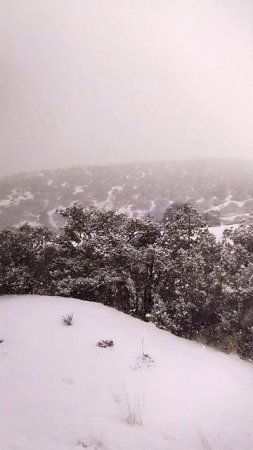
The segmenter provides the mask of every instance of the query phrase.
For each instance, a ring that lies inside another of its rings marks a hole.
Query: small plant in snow
[[[67,315],[62,317],[62,322],[63,320],[64,325],[68,326],[72,326],[73,324],[73,314],[69,314]]]
[[[144,350],[144,339],[142,339],[142,357],[145,361],[146,358],[151,360],[151,358],[148,353],[145,353]]]
[[[150,366],[154,365],[154,361],[148,353],[145,353],[144,348],[144,339],[142,339],[142,355],[137,358],[137,362],[135,366],[131,368],[136,369],[137,369],[145,367],[152,367]]]
[[[113,340],[102,340],[98,341],[96,345],[101,348],[105,348],[114,346],[114,344]]]
[[[86,438],[87,439],[81,440],[80,440],[77,442],[77,446],[79,446],[82,448],[88,449],[91,450],[106,450],[106,448],[103,443],[102,440],[93,435],[91,435]]]
[[[142,426],[142,407],[141,402],[139,396],[135,396],[131,401],[127,393],[126,391],[125,393],[125,397],[123,405],[123,411],[122,418],[125,423],[131,426]]]

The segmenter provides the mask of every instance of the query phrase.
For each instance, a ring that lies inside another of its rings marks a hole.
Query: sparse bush
[[[98,341],[96,345],[101,348],[105,348],[114,346],[114,344],[113,340],[102,340]]]
[[[154,360],[147,354],[145,354],[137,358],[137,360],[136,365],[132,368],[135,369],[149,368],[153,366],[154,366]]]
[[[125,423],[131,426],[142,426],[142,407],[139,396],[135,396],[131,401],[126,391],[123,406],[123,411],[122,418]]]
[[[154,365],[154,361],[149,354],[144,351],[144,339],[142,339],[142,354],[139,356],[138,356],[136,365],[133,367],[131,368],[135,369],[148,368],[153,366]]]
[[[103,443],[101,439],[98,438],[92,434],[85,439],[84,440],[80,440],[77,442],[77,446],[79,446],[82,448],[93,450],[106,450],[106,448]]]
[[[150,355],[144,351],[144,339],[142,339],[142,360],[148,362],[154,362]]]
[[[62,317],[62,322],[63,320],[64,325],[68,326],[72,326],[73,324],[73,314],[69,314],[67,315]]]

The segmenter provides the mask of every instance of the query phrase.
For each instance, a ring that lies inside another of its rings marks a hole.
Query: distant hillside
[[[43,224],[55,229],[59,224],[59,219],[55,212],[57,208],[69,205],[74,202],[81,202],[88,206],[93,205],[98,207],[115,208],[132,216],[140,216],[149,214],[160,220],[165,209],[175,201],[191,203],[199,212],[216,211],[223,223],[237,221],[239,217],[253,212],[253,161],[223,160],[186,160],[182,161],[157,162],[103,166],[80,167],[60,170],[18,174],[0,178],[0,226],[5,227],[20,224],[25,221],[35,224]]]

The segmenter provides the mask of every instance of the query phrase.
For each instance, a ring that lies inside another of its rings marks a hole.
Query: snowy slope
[[[253,366],[234,357],[223,354],[177,337],[102,305],[67,299],[40,297],[0,297],[0,338],[5,340],[0,346],[0,450],[77,450],[82,448],[108,450],[252,450],[253,446]],[[96,342],[101,339],[114,339],[114,347],[103,349],[97,347]],[[72,327],[63,326],[61,316],[69,313],[74,313],[74,323]],[[144,339],[144,350],[152,359],[142,357],[142,339]]]

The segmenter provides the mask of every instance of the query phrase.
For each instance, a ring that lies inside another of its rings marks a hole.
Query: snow
[[[225,198],[225,202],[221,204],[214,206],[207,210],[207,211],[211,211],[211,210],[215,211],[219,211],[220,209],[229,205],[231,201],[232,197],[232,195],[230,194]]]
[[[22,201],[30,200],[34,199],[34,195],[29,191],[25,191],[22,193],[17,194],[17,190],[13,190],[11,195],[7,196],[10,198],[6,199],[0,200],[0,207],[3,206],[10,206],[11,204],[16,205],[17,205]]]
[[[224,221],[231,221],[235,220],[239,218],[240,220],[244,218],[247,218],[249,215],[249,213],[244,213],[242,214],[238,213],[234,215],[230,215],[230,214],[226,216],[221,217],[221,220]]]
[[[232,230],[236,229],[239,225],[240,224],[235,224],[227,225],[223,224],[225,225],[215,226],[209,227],[209,231],[215,236],[217,242],[219,242],[222,240],[224,231],[226,229],[232,229]]]
[[[12,202],[12,200],[8,199],[2,199],[4,200],[0,200],[0,207],[3,206],[9,206]]]
[[[231,204],[234,205],[235,205],[240,208],[242,208],[248,200],[252,200],[252,198],[248,198],[247,200],[241,201],[232,200],[232,195],[230,194],[225,198],[225,202],[221,204],[214,206],[213,206],[206,211],[218,211],[225,207],[226,207]]]
[[[103,201],[99,201],[93,200],[93,206],[97,207],[98,208],[103,208],[108,209],[113,208],[113,202],[114,194],[115,192],[119,192],[123,190],[123,186],[117,185],[116,186],[112,186],[112,188],[108,191],[107,196],[107,198]]]
[[[232,203],[232,204],[236,204],[237,206],[241,208],[242,207],[245,205],[245,201],[237,201],[233,200]]]
[[[133,204],[129,204],[126,206],[124,206],[118,209],[119,213],[128,215],[129,217],[133,217],[134,212],[132,208],[133,208]]]
[[[105,208],[106,210],[106,201],[103,200],[103,201],[92,200],[92,206],[99,209],[103,209]]]
[[[118,209],[118,212],[122,214],[126,214],[129,217],[133,218],[134,217],[138,217],[136,218],[142,217],[149,213],[153,211],[156,206],[155,202],[152,199],[150,202],[150,205],[148,209],[139,209],[134,207],[134,204],[129,204],[126,206],[122,206],[122,207]],[[139,194],[135,195],[133,195],[133,197],[135,200],[139,198]]]
[[[17,297],[0,297],[0,338],[5,340],[0,345],[0,447],[4,450],[77,450],[82,448],[108,450],[253,450],[252,422],[253,412],[253,366],[233,356],[228,356],[192,342],[178,338],[165,331],[158,330],[154,325],[142,322],[102,305],[70,299],[25,296]],[[102,339],[113,339],[114,347],[102,349],[95,344]],[[63,324],[61,316],[74,313],[74,326],[68,327]],[[145,351],[150,357],[142,358],[142,341]]]
[[[151,200],[150,202],[150,206],[148,211],[150,212],[154,210],[156,206],[156,205],[154,201],[155,200]]]
[[[153,204],[151,200],[150,204],[150,207],[147,209],[145,210],[136,208],[135,209],[133,204],[129,204],[118,209],[118,212],[122,214],[126,214],[127,216],[132,218],[135,217],[139,218],[152,211],[153,209]]]
[[[83,193],[84,191],[83,186],[76,186],[74,191],[73,194],[76,195],[80,193]]]
[[[52,226],[50,227],[57,229],[57,224],[54,219],[54,215],[56,214],[57,208],[52,208],[54,209],[50,210],[47,212],[50,225]]]
[[[34,199],[34,195],[29,191],[25,191],[17,197],[15,199],[14,203],[17,204],[21,201],[31,200]]]
[[[119,192],[123,190],[123,186],[119,185],[115,185],[117,186],[112,186],[112,187],[108,192],[108,196],[107,201],[110,202],[114,193],[114,191]]]

